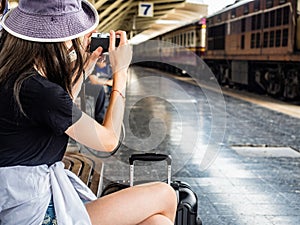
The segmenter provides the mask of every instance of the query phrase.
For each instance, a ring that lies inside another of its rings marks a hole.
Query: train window
[[[265,12],[267,13],[264,13],[264,28],[268,28],[269,26],[269,12]]]
[[[214,49],[217,50],[224,50],[225,48],[225,37],[219,37],[215,39],[214,42]]]
[[[186,46],[189,46],[190,44],[190,32],[186,33]]]
[[[246,30],[246,20],[244,17],[241,21],[241,32],[245,32]]]
[[[192,35],[193,39],[192,37],[193,43],[193,45],[196,46],[196,36],[194,31],[193,31]],[[203,33],[204,35],[204,37],[202,34],[201,40],[205,41],[205,31],[205,29]]]
[[[285,25],[289,23],[290,10],[289,6],[287,6],[283,8],[283,25]]]
[[[283,4],[287,2],[287,0],[279,0],[279,4]]]
[[[207,31],[207,37],[213,37],[214,35],[214,29],[216,28],[212,26],[208,28]]]
[[[230,34],[236,34],[241,32],[241,28],[240,30],[241,26],[241,21],[239,20],[237,21],[231,22],[230,25],[230,31],[228,31],[232,33]]]
[[[183,34],[180,34],[180,43],[179,41],[181,47],[182,45],[183,47]]]
[[[281,41],[281,30],[276,30],[276,40],[275,45],[276,47],[280,47]]]
[[[274,47],[274,31],[271,31],[270,34],[269,43],[269,47]]]
[[[193,30],[191,33],[191,45],[194,46],[195,46],[195,34]],[[203,31],[202,29],[201,34]]]
[[[251,48],[254,48],[255,46],[255,35],[253,32],[251,35]]]
[[[260,33],[256,33],[256,48],[260,48],[260,44],[261,46],[260,41]]]
[[[235,18],[236,16],[236,8],[233,8],[231,11],[231,18]]]
[[[258,14],[256,18],[257,19],[256,24],[256,29],[260,29],[261,27],[261,14]]]
[[[213,45],[214,41],[212,40],[208,40],[208,41],[207,49],[210,50],[214,50],[214,46]]]
[[[266,48],[268,47],[268,38],[269,34],[268,36],[269,33],[268,32],[264,32],[263,37],[263,47]]]
[[[280,26],[282,23],[282,9],[280,8],[281,9],[277,9],[276,12],[277,16],[276,14],[276,26]]]
[[[255,15],[251,17],[251,30],[255,30],[256,26],[256,15]]]
[[[213,26],[215,27],[210,27],[209,31],[208,42],[208,49],[211,50],[224,50],[225,48],[225,24],[221,24],[223,25]]]
[[[259,11],[260,9],[260,1],[262,0],[255,0],[254,5],[254,11]]]
[[[181,45],[182,45],[182,35],[181,33],[178,37],[178,44]]]
[[[224,50],[225,45],[224,44],[225,40],[221,38],[215,38],[217,39],[209,40],[208,43],[208,49],[211,50]]]
[[[270,14],[270,27],[274,27],[275,25],[275,11],[271,11]]]
[[[244,7],[244,14],[248,14],[249,12],[249,4],[245,4]]]
[[[266,3],[266,8],[270,8],[273,7],[273,0],[267,0]]]
[[[251,21],[251,26],[252,30],[256,30],[261,28],[261,14],[257,14],[259,15],[255,15],[251,17],[252,23]]]
[[[225,25],[221,25],[214,27],[213,34],[213,36],[225,36]]]
[[[282,42],[282,46],[285,47],[288,45],[288,29],[284,29],[283,31]]]
[[[245,35],[242,35],[241,38],[241,49],[244,49],[245,47]]]

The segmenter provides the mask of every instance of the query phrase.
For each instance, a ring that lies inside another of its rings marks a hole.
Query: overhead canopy
[[[132,44],[137,44],[176,28],[195,21],[207,15],[207,5],[202,3],[204,1],[178,0],[165,1],[163,0],[154,0],[142,1],[130,0],[126,1],[120,0],[91,0],[91,1],[99,12],[100,20],[98,28],[98,32],[107,32],[110,30],[125,30],[128,34]],[[151,11],[153,8],[153,16],[147,16]],[[140,14],[144,15],[139,17],[139,9],[141,9]],[[144,4],[142,6],[138,3]]]
[[[124,30],[128,33],[131,44],[137,44],[174,29],[198,20],[207,15],[208,11],[208,6],[202,2],[204,0],[171,0],[167,1],[163,0],[148,0],[144,1],[134,0],[89,0],[95,7],[98,11],[100,18],[100,22],[98,28],[97,28],[99,32],[109,32],[109,30]],[[153,12],[153,16],[139,16],[139,8],[148,13],[152,11],[146,6],[152,3]],[[11,7],[15,7],[18,3],[18,0],[10,0]],[[143,7],[139,6],[139,2],[145,5]]]

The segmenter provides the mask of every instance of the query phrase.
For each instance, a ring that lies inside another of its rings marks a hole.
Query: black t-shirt
[[[25,80],[20,91],[20,99],[26,116],[20,113],[13,96],[13,81],[6,88],[0,85],[0,167],[8,166],[21,165],[31,166],[45,164],[51,165],[57,161],[61,160],[65,152],[68,140],[68,136],[64,133],[66,129],[74,123],[81,117],[82,113],[73,102],[68,93],[63,88],[56,84],[37,74],[34,75]]]

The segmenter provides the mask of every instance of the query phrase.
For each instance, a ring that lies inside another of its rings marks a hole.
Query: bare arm
[[[87,78],[90,80],[91,84],[99,85],[103,85],[112,86],[113,81],[112,79],[98,78],[96,75],[92,74]]]
[[[122,31],[115,32],[111,31],[110,38],[110,54],[114,76],[113,77],[113,89],[103,124],[103,125],[98,124],[94,119],[83,113],[82,117],[75,123],[67,129],[66,134],[82,144],[95,150],[104,151],[112,151],[118,144],[122,124],[125,105],[125,98],[127,75],[127,70],[130,63],[132,54],[130,46],[127,43],[126,33]],[[121,39],[119,48],[115,50],[115,34],[119,34]]]

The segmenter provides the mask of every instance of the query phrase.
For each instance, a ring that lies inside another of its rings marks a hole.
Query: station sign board
[[[141,17],[153,17],[153,15],[154,7],[153,2],[139,2],[138,7],[138,16]]]

